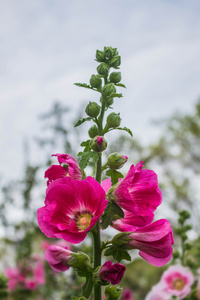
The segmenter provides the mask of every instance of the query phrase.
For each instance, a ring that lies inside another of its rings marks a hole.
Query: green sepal
[[[114,93],[110,95],[109,98],[109,99],[112,98],[119,98],[123,97],[122,93]],[[116,85],[116,84],[115,83],[115,85]]]
[[[106,256],[113,256],[113,258],[119,262],[123,259],[129,261],[131,261],[131,257],[128,252],[127,250],[115,247],[112,245],[110,245],[106,250],[104,254]]]
[[[87,166],[91,158],[96,164],[97,160],[98,162],[99,156],[96,152],[91,151],[87,151],[85,152],[80,152],[79,151],[78,156],[81,156],[81,158],[79,162],[79,166],[81,170],[84,170]]]
[[[123,289],[118,285],[114,285],[114,286],[110,284],[110,285],[105,288],[105,296],[106,296],[105,300],[119,300],[121,298],[121,294]]]
[[[105,209],[103,214],[101,218],[102,222],[101,225],[102,229],[106,229],[109,225],[112,225],[113,221],[116,221],[117,219],[124,218],[124,213],[122,209],[114,202],[108,202],[106,209]]]
[[[72,296],[72,299],[77,300],[86,300],[88,299],[83,296],[80,297]]]
[[[86,280],[82,288],[83,294],[83,296],[85,296],[87,300],[91,294],[93,287],[93,277],[92,273],[88,273],[87,278],[86,276]]]
[[[124,177],[123,174],[118,171],[109,169],[106,173],[106,175],[110,176],[111,178],[112,185],[113,185],[118,182],[119,177],[120,178],[123,178]]]
[[[115,86],[117,86],[125,88],[127,87],[123,84],[121,83],[115,83]]]
[[[129,128],[125,127],[121,128],[123,127],[118,127],[114,129],[122,130],[128,132],[132,137],[133,135],[133,134],[131,130]]]
[[[78,120],[74,126],[75,127],[77,127],[84,123],[84,122],[92,120],[92,118],[90,117],[86,117],[88,118],[85,118]]]

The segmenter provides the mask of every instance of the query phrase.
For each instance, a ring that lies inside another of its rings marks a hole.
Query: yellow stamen
[[[83,231],[89,227],[91,220],[91,215],[88,213],[84,213],[78,216],[78,220],[76,222],[77,228],[80,230],[78,231]]]
[[[177,290],[182,290],[185,284],[185,282],[181,279],[176,279],[173,283],[173,288]]]

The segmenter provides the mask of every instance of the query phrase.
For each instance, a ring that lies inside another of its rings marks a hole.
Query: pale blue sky
[[[117,47],[122,57],[122,63],[121,67],[123,83],[127,86],[127,90],[123,90],[124,98],[116,100],[115,111],[120,112],[123,120],[123,125],[131,128],[136,136],[141,136],[143,141],[154,139],[155,131],[147,124],[151,119],[167,117],[177,109],[184,111],[190,111],[200,94],[200,0],[161,1],[107,0],[96,1],[92,0],[77,0],[73,1],[61,0],[36,0],[32,1],[22,0],[0,0],[0,75],[1,79],[0,96],[1,108],[0,112],[1,126],[0,131],[1,141],[0,154],[1,158],[0,169],[0,175],[6,178],[15,178],[20,175],[23,160],[22,155],[22,142],[25,136],[31,137],[37,135],[39,128],[37,121],[38,114],[49,108],[55,99],[61,100],[63,104],[73,105],[73,112],[80,106],[81,101],[87,100],[98,100],[92,92],[74,86],[73,82],[89,82],[90,75],[96,72],[97,64],[94,59],[96,49],[101,49],[105,46]]]

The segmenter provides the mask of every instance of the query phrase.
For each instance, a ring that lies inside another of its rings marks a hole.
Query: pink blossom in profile
[[[63,272],[69,269],[70,267],[68,264],[68,263],[72,258],[71,254],[72,252],[66,246],[65,248],[58,246],[54,245],[50,245],[45,254],[46,259],[53,270],[59,272]]]
[[[174,242],[172,230],[169,221],[164,219],[162,219],[144,227],[140,228],[129,234],[131,240],[128,244],[134,249],[139,249],[139,255],[148,262],[153,265],[159,267],[164,265],[168,263],[171,258],[172,254],[172,246]]]
[[[18,269],[16,268],[7,268],[5,272],[5,276],[9,277],[8,278],[8,288],[10,291],[14,291],[19,282],[19,278],[20,274]]]
[[[134,300],[134,298],[132,290],[128,288],[124,288],[122,292],[120,300]]]
[[[102,266],[100,269],[99,273],[99,277],[101,281],[107,281],[111,283],[113,285],[119,284],[120,283],[126,269],[127,268],[123,265],[119,263],[112,264],[112,262],[110,261],[106,261]]]
[[[74,180],[70,177],[64,177],[66,178],[57,179],[48,186],[46,193],[45,206],[38,209],[37,213],[38,221],[41,230],[47,237],[62,239],[74,244],[79,243],[84,240],[88,232],[96,223],[105,210],[108,201],[105,198],[105,192],[97,181],[93,177],[88,177],[84,180]]]
[[[59,178],[62,178],[68,176],[72,177],[74,179],[81,180],[82,178],[82,174],[77,161],[70,155],[68,154],[54,154],[51,156],[56,156],[60,165],[53,165],[48,168],[45,173],[45,178],[48,178],[47,185],[48,185],[53,181]]]
[[[194,276],[190,270],[186,267],[184,267],[180,265],[173,265],[168,268],[163,274],[161,278],[160,283],[163,284],[164,288],[165,291],[172,296],[177,296],[179,300],[180,299],[183,299],[190,294],[191,290],[191,287],[194,282]]]
[[[158,186],[157,176],[155,172],[151,170],[142,169],[143,165],[143,162],[139,162],[136,166],[132,165],[124,179],[120,179],[118,184],[113,187],[112,193],[116,200],[116,202],[123,210],[125,214],[125,218],[117,221],[113,223],[113,227],[121,231],[129,231],[131,226],[141,227],[145,226],[153,221],[154,217],[154,212],[159,205],[161,204],[162,200],[162,195],[160,190]],[[107,179],[102,181],[101,185],[107,193],[111,187],[111,179]]]
[[[143,160],[136,165],[137,166],[132,165],[129,170],[127,174],[123,180],[121,180],[114,190],[114,194],[120,207],[124,208],[126,210],[139,214],[143,215],[143,211],[150,212],[154,212],[157,207],[161,204],[162,199],[162,195],[160,190],[158,186],[158,182],[156,173],[152,170],[142,169],[143,165]]]
[[[158,283],[157,285],[154,285],[150,292],[146,295],[145,300],[171,300],[171,295],[170,295],[165,291],[164,290],[162,284]]]

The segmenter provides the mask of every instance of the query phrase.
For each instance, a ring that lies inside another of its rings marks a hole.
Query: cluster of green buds
[[[97,67],[97,74],[92,74],[90,78],[90,84],[82,83],[76,83],[77,86],[88,88],[100,93],[99,103],[91,101],[87,104],[85,111],[87,117],[80,120],[75,124],[75,128],[86,121],[93,121],[93,125],[89,128],[88,133],[90,139],[82,143],[81,146],[85,147],[84,151],[79,153],[79,156],[82,156],[79,164],[82,171],[86,166],[91,157],[96,162],[98,158],[96,154],[101,155],[101,152],[107,148],[107,142],[104,135],[112,130],[118,129],[127,131],[131,136],[132,134],[131,130],[125,127],[123,128],[120,127],[121,121],[120,114],[113,112],[107,115],[105,125],[103,120],[106,112],[114,102],[114,98],[121,98],[122,94],[116,92],[116,87],[125,87],[121,82],[121,72],[117,71],[112,72],[111,68],[118,69],[121,63],[121,58],[116,48],[108,47],[104,47],[104,51],[96,50],[96,60],[99,64]],[[109,157],[105,168],[112,170],[120,169],[127,160],[127,158],[119,154],[115,153]],[[121,176],[120,174],[114,173],[112,171],[112,176]]]
[[[179,226],[175,228],[174,232],[180,237],[181,241],[181,251],[180,251],[177,249],[174,250],[173,254],[173,258],[176,259],[181,259],[181,261],[183,265],[185,264],[189,265],[190,260],[186,259],[186,251],[191,249],[192,247],[191,243],[188,242],[188,236],[187,232],[192,229],[192,225],[188,224],[186,224],[187,221],[190,217],[190,213],[186,210],[181,210],[183,211],[179,211],[179,218],[178,220]]]

